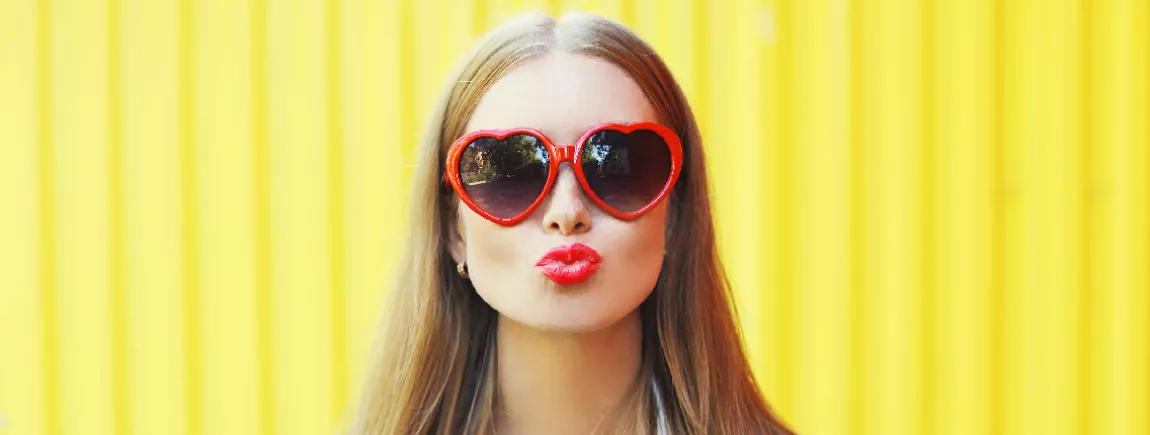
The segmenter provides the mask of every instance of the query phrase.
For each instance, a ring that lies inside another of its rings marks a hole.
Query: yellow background
[[[857,0],[411,1],[143,0],[0,2],[0,434],[330,434],[357,386],[404,227],[412,146],[451,65],[484,30],[519,11],[585,9],[621,19],[656,46],[685,88],[706,136],[722,252],[736,290],[753,364],[770,401],[795,428],[807,434],[1150,434],[1150,18],[1146,0]]]

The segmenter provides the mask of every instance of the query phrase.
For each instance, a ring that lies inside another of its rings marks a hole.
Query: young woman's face
[[[501,226],[483,218],[460,201],[457,206],[456,239],[450,248],[456,261],[466,260],[471,281],[481,297],[500,314],[518,323],[541,329],[572,332],[594,331],[610,325],[634,311],[653,290],[662,266],[667,208],[666,200],[636,220],[624,221],[609,215],[585,195],[570,165],[563,163],[555,184],[541,205],[528,218],[513,226]],[[639,88],[624,71],[605,60],[557,52],[518,66],[494,84],[480,101],[466,130],[532,127],[547,135],[557,146],[573,145],[586,130],[605,122],[628,123],[657,120],[655,112]],[[578,284],[563,284],[545,274],[537,264],[550,249],[577,243],[588,246],[600,254],[599,268]]]

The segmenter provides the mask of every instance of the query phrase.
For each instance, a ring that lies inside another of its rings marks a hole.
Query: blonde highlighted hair
[[[557,20],[545,15],[531,14],[512,20],[491,31],[468,53],[439,100],[419,148],[411,203],[410,230],[397,279],[382,323],[379,346],[350,430],[353,434],[491,434],[499,408],[495,364],[497,313],[479,297],[470,283],[459,276],[447,250],[449,223],[454,217],[458,199],[442,184],[445,156],[451,142],[461,135],[480,99],[493,83],[517,66],[555,50],[607,60],[626,72],[644,92],[662,123],[672,128],[683,140],[684,170],[669,200],[666,258],[654,292],[640,307],[643,331],[643,367],[632,393],[611,420],[622,433],[654,434],[658,411],[648,381],[653,378],[660,391],[668,429],[675,434],[791,434],[771,412],[754,381],[740,338],[728,282],[717,255],[702,145],[696,122],[683,94],[664,63],[645,42],[621,24],[590,14],[572,13]]]

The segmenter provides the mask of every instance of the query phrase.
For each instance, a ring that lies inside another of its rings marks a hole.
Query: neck
[[[497,432],[503,434],[568,433],[572,434],[611,433],[604,419],[621,404],[634,385],[640,372],[642,345],[642,335],[639,311],[635,310],[625,318],[602,330],[585,333],[567,333],[540,331],[500,316],[497,335],[497,374],[501,412],[496,418]]]

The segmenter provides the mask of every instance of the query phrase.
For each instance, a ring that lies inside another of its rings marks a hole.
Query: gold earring
[[[469,279],[469,275],[467,269],[466,262],[459,262],[461,263],[457,263],[457,271],[459,275],[465,279]]]

